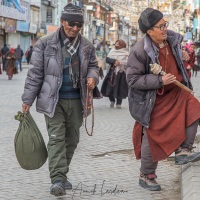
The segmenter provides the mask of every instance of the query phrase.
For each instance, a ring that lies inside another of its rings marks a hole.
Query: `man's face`
[[[61,22],[63,26],[65,34],[69,37],[73,37],[72,38],[77,36],[77,35],[80,31],[82,27],[83,24],[78,22],[69,22],[62,20],[61,21]]]
[[[162,19],[150,29],[147,32],[154,42],[155,41],[157,43],[159,43],[165,41],[167,38],[167,32],[168,22],[167,22],[163,19]]]

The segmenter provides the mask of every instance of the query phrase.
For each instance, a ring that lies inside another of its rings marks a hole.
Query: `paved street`
[[[162,188],[161,192],[150,192],[138,186],[138,181],[140,162],[135,159],[133,151],[132,140],[132,129],[134,122],[129,113],[128,108],[128,102],[126,99],[122,105],[122,109],[110,108],[108,99],[94,100],[95,112],[95,120],[94,135],[90,138],[82,125],[80,142],[70,166],[68,177],[73,186],[73,191],[67,191],[67,195],[63,197],[57,198],[49,194],[50,182],[47,161],[39,170],[29,171],[23,170],[19,165],[16,159],[14,149],[14,139],[19,123],[14,119],[14,115],[21,109],[21,97],[23,90],[24,82],[27,71],[26,67],[22,72],[14,76],[13,80],[9,81],[5,73],[0,76],[0,92],[1,96],[0,101],[0,133],[1,137],[0,142],[0,178],[1,182],[0,191],[0,200],[48,200],[59,199],[66,200],[70,199],[79,200],[85,199],[86,200],[181,200],[180,179],[181,167],[175,166],[173,161],[166,160],[159,162],[157,173],[158,177],[157,181],[161,184]],[[31,109],[31,113],[43,135],[46,145],[48,140],[43,115],[35,111],[35,105]],[[195,86],[196,96],[200,97],[200,91],[197,84],[200,78],[200,74],[195,78],[191,78]],[[90,127],[91,118],[89,116],[88,121],[88,127]]]

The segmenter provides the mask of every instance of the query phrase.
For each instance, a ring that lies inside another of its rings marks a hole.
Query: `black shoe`
[[[116,108],[121,109],[121,105],[117,104],[116,107]]]
[[[176,165],[180,165],[187,164],[189,162],[195,162],[200,160],[200,152],[194,152],[192,149],[194,148],[183,148],[177,152],[175,152],[175,163]]]
[[[111,102],[110,104],[110,108],[114,108],[115,102]]]
[[[65,189],[67,190],[71,190],[72,188],[72,184],[67,180],[65,183]]]
[[[161,189],[160,185],[157,183],[155,179],[158,177],[154,174],[150,174],[146,175],[141,173],[139,179],[139,185],[142,187],[151,191],[160,191]]]
[[[55,181],[51,187],[50,190],[50,194],[54,195],[55,196],[61,196],[66,195],[65,187],[65,183],[62,181]]]

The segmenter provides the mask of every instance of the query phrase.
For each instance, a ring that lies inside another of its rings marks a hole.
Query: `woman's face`
[[[115,45],[115,49],[117,49],[117,51],[120,47],[119,42],[116,42]]]
[[[189,49],[191,53],[193,53],[195,49],[195,45],[192,44]]]
[[[195,49],[195,45],[191,45],[189,49],[190,52],[193,53]]]

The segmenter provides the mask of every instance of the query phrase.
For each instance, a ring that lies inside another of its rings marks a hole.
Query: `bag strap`
[[[114,75],[115,71],[114,65],[113,68],[111,71],[110,84],[112,87],[115,85]]]

